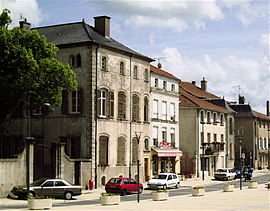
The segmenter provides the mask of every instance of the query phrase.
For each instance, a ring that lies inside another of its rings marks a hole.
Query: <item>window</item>
[[[153,144],[154,146],[158,146],[158,128],[159,127],[155,126],[153,128],[153,135],[152,133],[153,140]]]
[[[119,137],[117,143],[117,165],[125,165],[126,163],[125,159],[126,147],[126,141],[124,137]]]
[[[78,137],[60,137],[61,142],[65,143],[65,153],[69,158],[73,159],[80,158],[81,156],[81,140],[80,136],[76,136]]]
[[[69,61],[69,65],[72,67],[76,66],[75,65],[75,59],[74,55],[71,55]]]
[[[209,144],[211,141],[211,134],[209,133],[207,133],[207,140]]]
[[[138,155],[138,141],[136,137],[132,138],[132,164],[136,164],[137,163]]]
[[[165,81],[163,81],[163,89],[166,90],[167,88],[167,82]]]
[[[170,120],[175,121],[175,104],[174,103],[170,103]]]
[[[119,91],[118,94],[118,118],[121,120],[125,120],[126,118],[126,96],[124,92],[123,91]]]
[[[224,143],[224,134],[221,134],[221,138],[220,136],[221,139],[221,142]]]
[[[217,142],[217,134],[214,134],[214,142]]]
[[[107,71],[107,58],[104,56],[102,56],[101,61],[101,71]]]
[[[45,182],[42,186],[43,187],[53,187],[53,181],[49,181]]]
[[[201,143],[202,143],[206,142],[204,140],[204,132],[201,132]]]
[[[166,101],[162,101],[162,120],[167,120],[167,102]]]
[[[77,67],[81,67],[81,55],[79,54],[77,54],[76,59],[76,65]]]
[[[200,119],[201,123],[204,123],[204,111],[201,111],[200,114]]]
[[[149,76],[148,69],[145,69],[144,74],[144,80],[145,82],[149,82]]]
[[[113,91],[109,92],[109,91],[105,89],[100,89],[102,90],[98,90],[98,106],[97,104],[98,116],[102,118],[108,117],[111,118],[115,117],[114,116],[114,93]]]
[[[78,91],[73,91],[72,94],[72,113],[79,113],[80,111],[80,92]]]
[[[211,122],[211,113],[209,112],[207,112],[207,124],[210,124]]]
[[[66,186],[66,184],[64,182],[60,181],[55,181],[55,186]]]
[[[233,133],[233,120],[231,117],[229,120],[229,132],[231,136]]]
[[[175,85],[173,83],[171,86],[171,91],[174,92],[175,92]]]
[[[158,100],[154,99],[153,102],[153,117],[154,119],[158,119]]]
[[[133,69],[133,77],[134,79],[138,79],[138,67],[135,65]]]
[[[124,62],[121,61],[120,64],[120,70],[119,71],[120,75],[124,75]]]
[[[147,138],[145,138],[144,143],[144,149],[147,151],[149,151],[149,139]]]
[[[139,96],[135,94],[132,96],[132,120],[134,121],[138,121],[140,120],[139,115],[139,105],[140,103]]]
[[[213,113],[213,124],[216,124],[217,122],[217,114],[215,113]]]
[[[155,78],[154,80],[154,84],[155,88],[158,88],[158,80],[159,82],[158,78]]]
[[[149,101],[147,97],[144,97],[144,122],[148,122],[149,120]]]
[[[175,129],[173,128],[171,128],[170,133],[171,139],[171,143],[172,147],[175,147]]]
[[[223,127],[224,123],[224,115],[222,113],[220,116],[220,123]]]
[[[167,129],[168,128],[164,127],[162,129],[162,142],[167,142]]]
[[[64,114],[73,114],[82,113],[82,89],[79,89],[79,90],[71,92],[71,93],[67,90],[63,90],[62,93],[62,98],[61,113]]]
[[[101,136],[99,139],[99,165],[104,166],[108,165],[108,137],[106,136]]]

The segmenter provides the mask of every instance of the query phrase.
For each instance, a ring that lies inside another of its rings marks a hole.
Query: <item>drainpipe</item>
[[[132,115],[131,117],[132,111],[132,107],[131,98],[132,100],[131,92],[132,82],[131,84],[132,80],[132,67],[131,63],[133,55],[133,53],[130,57],[130,107],[129,105],[130,111],[130,123],[129,121],[130,125],[130,144],[129,148],[130,146],[129,155],[129,177],[133,177],[131,175],[131,157],[132,159],[131,155],[132,139]]]
[[[96,65],[95,63],[96,67],[96,82],[95,87],[96,85],[95,89],[96,87],[95,93],[96,97],[95,95],[95,118],[94,116],[95,120],[95,127],[96,125],[95,130],[95,179],[94,177],[95,185],[95,189],[97,189],[98,168],[97,157],[97,140],[98,136],[97,132],[98,126],[97,111],[98,97],[97,99],[98,91],[98,83],[97,85],[98,81],[98,50],[100,47],[100,45],[99,44],[97,48],[96,46]]]

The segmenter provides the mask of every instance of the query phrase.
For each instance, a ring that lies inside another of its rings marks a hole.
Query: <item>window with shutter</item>
[[[105,90],[98,90],[98,116],[101,117],[106,117],[106,95],[107,91]]]
[[[162,129],[162,142],[167,142],[167,129],[168,128],[164,127]]]
[[[126,141],[124,137],[119,137],[117,143],[117,165],[125,165],[126,163],[125,159],[126,147]]]
[[[132,140],[132,164],[136,164],[137,163],[138,155],[138,142],[136,137],[135,136]]]
[[[140,120],[139,115],[139,96],[135,94],[132,96],[132,120],[134,121],[138,121]]]
[[[110,102],[109,106],[110,104],[110,109],[109,114],[110,118],[114,118],[114,92],[110,92]]]
[[[118,94],[118,118],[121,120],[125,120],[126,118],[126,96],[124,92],[123,91],[119,91]]]
[[[171,139],[171,143],[172,147],[175,147],[175,129],[173,128],[172,127],[170,133]]]
[[[144,80],[145,82],[149,82],[149,76],[148,69],[145,69],[144,74]]]
[[[149,101],[147,97],[145,97],[144,100],[144,122],[148,122],[149,120]]]
[[[154,99],[153,102],[153,117],[154,119],[158,119],[158,100]]]
[[[166,101],[162,101],[162,120],[167,120],[167,102]]]
[[[79,113],[80,111],[80,90],[78,91],[73,91],[72,94],[72,99],[71,104],[72,102],[71,107],[71,113]]]
[[[135,65],[133,69],[133,77],[134,79],[138,79],[138,67]]]
[[[101,136],[99,139],[99,165],[104,166],[108,165],[108,137],[106,136]]]

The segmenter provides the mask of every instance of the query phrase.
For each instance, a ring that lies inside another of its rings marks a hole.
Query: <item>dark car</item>
[[[68,182],[66,180],[60,179],[41,179],[39,180],[34,182],[30,184],[29,193],[28,197],[29,196],[43,196],[64,198],[68,200],[72,198],[74,196],[80,195],[82,194],[81,190],[82,192],[81,186],[76,186],[72,185]],[[27,198],[27,188],[18,186],[17,188],[15,185],[11,191],[12,193],[20,198]]]
[[[236,173],[236,178],[240,178],[241,177],[241,173],[242,173],[242,177],[249,180],[251,179],[253,170],[248,166],[238,166],[234,168],[234,172]]]
[[[123,197],[127,193],[133,192],[137,192],[138,190],[138,184],[133,178],[123,177],[118,177],[116,178],[112,178],[106,183],[105,188],[106,192],[109,193],[120,193]],[[139,193],[142,193],[143,189],[143,186],[140,182],[139,187]]]

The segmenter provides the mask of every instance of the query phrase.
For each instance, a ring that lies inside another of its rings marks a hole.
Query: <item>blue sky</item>
[[[204,76],[208,82],[208,91],[232,101],[236,101],[238,92],[245,96],[247,102],[251,104],[255,110],[265,113],[265,102],[270,99],[269,39],[270,35],[270,1],[266,0],[146,0],[1,0],[0,9],[7,8],[12,11],[13,26],[17,26],[21,15],[35,26],[42,26],[81,21],[84,17],[86,22],[93,26],[93,16],[107,15],[111,17],[111,37],[139,52],[153,58],[160,58],[163,67],[166,71],[170,72],[184,81],[196,81],[198,85]]]

